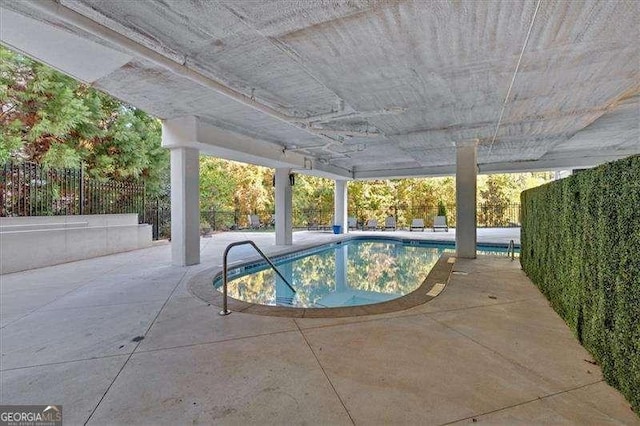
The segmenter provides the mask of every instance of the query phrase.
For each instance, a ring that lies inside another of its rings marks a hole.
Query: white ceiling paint
[[[4,11],[38,19],[41,33],[56,41],[73,35],[134,58],[116,68],[106,66],[92,85],[164,119],[192,116],[214,131],[204,152],[255,163],[275,164],[269,149],[308,159],[332,176],[363,178],[452,174],[454,170],[456,141],[479,139],[478,162],[482,172],[515,171],[585,167],[640,152],[640,42],[639,1],[593,1],[577,2],[533,0],[519,2],[423,1],[266,1],[262,2],[158,0],[62,0],[58,12],[44,14],[33,1],[3,3]],[[77,77],[87,72],[82,63],[93,64],[99,54],[78,50],[56,67]],[[41,40],[23,32],[21,42],[8,42],[0,28],[2,41],[42,60]],[[64,20],[64,14],[77,14],[102,30],[95,33]],[[135,46],[133,50],[116,44],[109,32]],[[59,44],[47,50],[51,57],[62,51]],[[244,142],[231,149],[235,138]],[[228,87],[233,96],[216,86]],[[8,19],[1,14],[3,28]]]

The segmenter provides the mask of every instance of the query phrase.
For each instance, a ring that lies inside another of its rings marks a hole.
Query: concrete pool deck
[[[273,233],[222,233],[202,240],[202,264],[186,268],[170,266],[170,246],[163,244],[147,249],[0,276],[1,404],[62,404],[65,424],[270,424],[401,424],[500,423],[640,424],[621,394],[603,382],[601,371],[518,266],[505,257],[482,257],[476,260],[458,260],[448,287],[435,300],[407,310],[379,315],[329,319],[267,317],[235,312],[227,317],[217,315],[218,308],[196,299],[187,289],[189,279],[205,269],[221,264],[222,250],[231,242],[251,238],[270,255],[282,249],[273,245]],[[479,230],[479,242],[507,242],[517,236],[517,229],[503,230]],[[328,233],[295,232],[294,244],[329,241],[338,237]],[[452,238],[453,233],[394,232],[416,238]],[[249,247],[240,247],[233,255],[236,260],[251,254]]]

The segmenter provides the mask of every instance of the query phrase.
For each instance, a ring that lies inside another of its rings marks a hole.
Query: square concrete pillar
[[[456,256],[462,258],[476,258],[476,213],[477,167],[477,140],[472,140],[456,143]]]
[[[186,266],[200,263],[200,236],[199,185],[199,150],[192,148],[184,148],[176,147],[171,149],[171,238],[172,264],[180,266]]]
[[[291,170],[287,168],[278,168],[275,172],[275,219],[276,245],[292,245],[292,188],[290,178]]]
[[[347,215],[348,195],[348,182],[345,180],[335,180],[334,199],[334,225],[340,225],[343,233],[348,232],[348,219]]]

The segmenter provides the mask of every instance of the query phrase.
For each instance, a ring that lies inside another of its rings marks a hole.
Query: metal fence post
[[[159,239],[159,235],[160,217],[159,198],[158,196],[156,199],[156,208],[155,229],[155,235],[154,239],[157,240]]]
[[[84,191],[85,187],[84,182],[84,163],[82,163],[81,166],[80,170],[79,187],[79,213],[80,215],[84,215],[84,211],[85,199]]]
[[[142,223],[146,223],[146,185],[145,183],[143,187],[142,206]],[[138,203],[138,210],[140,210],[140,203]]]

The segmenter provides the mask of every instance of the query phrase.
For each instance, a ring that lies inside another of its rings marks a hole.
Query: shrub
[[[438,205],[438,216],[447,216],[447,210],[446,206],[442,200],[439,200]]]
[[[524,271],[546,296],[555,310],[562,316],[586,349],[590,351],[601,366],[607,382],[621,391],[630,402],[636,413],[640,413],[640,156],[637,155],[579,173],[570,177],[523,192],[521,196],[522,209],[521,262]]]

